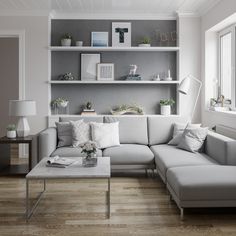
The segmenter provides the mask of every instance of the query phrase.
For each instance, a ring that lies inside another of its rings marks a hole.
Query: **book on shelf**
[[[54,157],[50,157],[47,161],[46,166],[51,167],[65,168],[71,165],[75,162],[75,160],[68,158],[56,156]]]

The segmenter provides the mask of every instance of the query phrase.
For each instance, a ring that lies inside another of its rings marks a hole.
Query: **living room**
[[[0,128],[0,235],[196,235],[236,235],[236,106],[235,46],[236,42],[236,0],[149,0],[144,2],[137,0],[0,0],[0,66],[2,86],[0,86],[1,121]]]

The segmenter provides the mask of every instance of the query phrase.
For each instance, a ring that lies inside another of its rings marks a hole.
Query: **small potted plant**
[[[171,108],[175,103],[176,102],[172,99],[162,99],[164,100],[160,100],[161,111],[161,115],[163,115],[167,116],[171,114]]]
[[[16,138],[16,128],[15,124],[9,124],[7,127],[7,138]]]
[[[141,43],[137,46],[142,47],[150,47],[151,45],[151,41],[149,37],[145,37],[139,42]]]
[[[68,46],[66,47],[71,46],[72,38],[73,37],[69,34],[67,33],[63,35],[61,39],[61,46]]]

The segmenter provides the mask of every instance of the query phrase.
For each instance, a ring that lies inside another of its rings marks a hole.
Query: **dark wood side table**
[[[0,175],[25,175],[31,170],[32,166],[32,148],[33,136],[22,137],[18,137],[13,139],[10,139],[5,136],[1,138],[0,139]],[[11,165],[10,161],[11,153],[11,144],[28,144],[28,150],[29,156],[28,161],[28,165],[23,164],[19,165]]]

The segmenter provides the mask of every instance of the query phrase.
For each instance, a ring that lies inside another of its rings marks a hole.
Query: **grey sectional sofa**
[[[187,122],[185,119],[178,116],[174,117],[148,116],[99,116],[95,117],[83,117],[86,122],[92,121],[101,122],[110,122],[119,121],[120,142],[121,146],[108,148],[100,151],[97,155],[106,156],[110,156],[112,169],[156,169],[181,211],[183,217],[183,209],[189,207],[215,207],[236,206],[236,165],[236,141],[221,135],[209,131],[204,148],[202,153],[192,153],[167,144],[171,138],[173,131],[173,124],[176,122]],[[52,127],[41,132],[38,137],[39,151],[39,159],[44,157],[57,155],[62,156],[81,156],[81,151],[79,148],[65,147],[57,148],[57,133],[56,128]],[[63,121],[82,119],[77,117],[64,117],[59,120]]]

